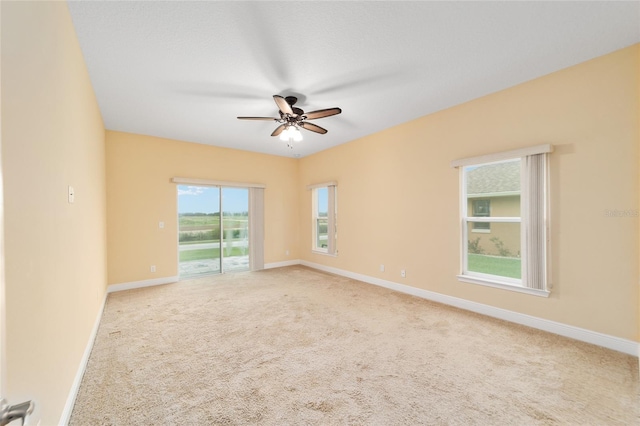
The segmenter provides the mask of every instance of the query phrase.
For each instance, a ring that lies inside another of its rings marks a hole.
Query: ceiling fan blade
[[[274,121],[278,121],[278,119],[277,118],[267,117],[237,117],[238,119],[245,120],[261,120]]]
[[[272,133],[271,136],[276,136],[280,135],[285,128],[286,126],[286,124],[282,124],[276,128]]]
[[[323,134],[327,133],[327,130],[323,128],[312,123],[304,122],[304,121],[299,123],[300,126],[307,130],[318,133]]]
[[[339,108],[330,108],[328,109],[324,109],[310,112],[303,114],[305,115],[307,120],[311,120],[316,119],[327,117],[339,114],[343,111]]]
[[[274,95],[273,97],[280,111],[285,114],[294,115],[294,113],[291,107],[287,102],[284,97],[278,95]]]

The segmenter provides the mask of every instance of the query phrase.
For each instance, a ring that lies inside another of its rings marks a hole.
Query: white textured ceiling
[[[71,14],[107,129],[155,136],[285,156],[304,156],[535,78],[630,45],[640,41],[640,2],[397,2],[158,2],[68,1]],[[273,94],[299,96],[298,106],[306,111],[341,106],[343,114],[313,121],[330,131],[324,135],[303,131],[304,139],[292,151],[277,138],[269,136],[277,123],[236,120],[237,116],[278,116]]]

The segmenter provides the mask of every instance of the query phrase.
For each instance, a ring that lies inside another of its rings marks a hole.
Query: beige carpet
[[[638,361],[635,357],[452,308],[366,284],[300,267],[216,276],[156,287],[110,294],[71,420],[70,425],[249,424],[280,425],[389,425],[443,424],[486,425],[573,424],[577,425],[640,424]]]

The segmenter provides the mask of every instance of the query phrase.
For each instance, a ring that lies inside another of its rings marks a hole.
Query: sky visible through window
[[[319,216],[327,216],[328,208],[328,187],[317,188],[317,194],[318,198],[317,203]]]
[[[180,185],[178,187],[178,213],[215,213],[219,211],[219,194],[220,188],[214,187],[207,187]],[[248,211],[248,189],[242,188],[225,188],[223,192],[223,198],[224,210],[227,212],[244,212]]]

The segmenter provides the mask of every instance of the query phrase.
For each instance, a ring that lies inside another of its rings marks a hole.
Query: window
[[[309,187],[312,191],[312,251],[334,255],[337,253],[336,246],[336,221],[337,217],[336,200],[336,183],[329,183],[327,184],[313,185]]]
[[[321,188],[314,189],[315,209],[314,207],[315,237],[315,249],[324,250],[328,249],[328,187]]]
[[[458,278],[463,281],[509,289],[548,297],[547,268],[547,224],[548,220],[547,185],[547,154],[552,149],[549,144],[500,154],[454,161],[452,165],[461,168],[461,223],[462,227],[461,272]]]
[[[472,200],[472,215],[475,217],[486,217],[490,216],[490,199],[484,199],[482,200]],[[486,232],[490,230],[490,222],[473,222],[473,232]]]

